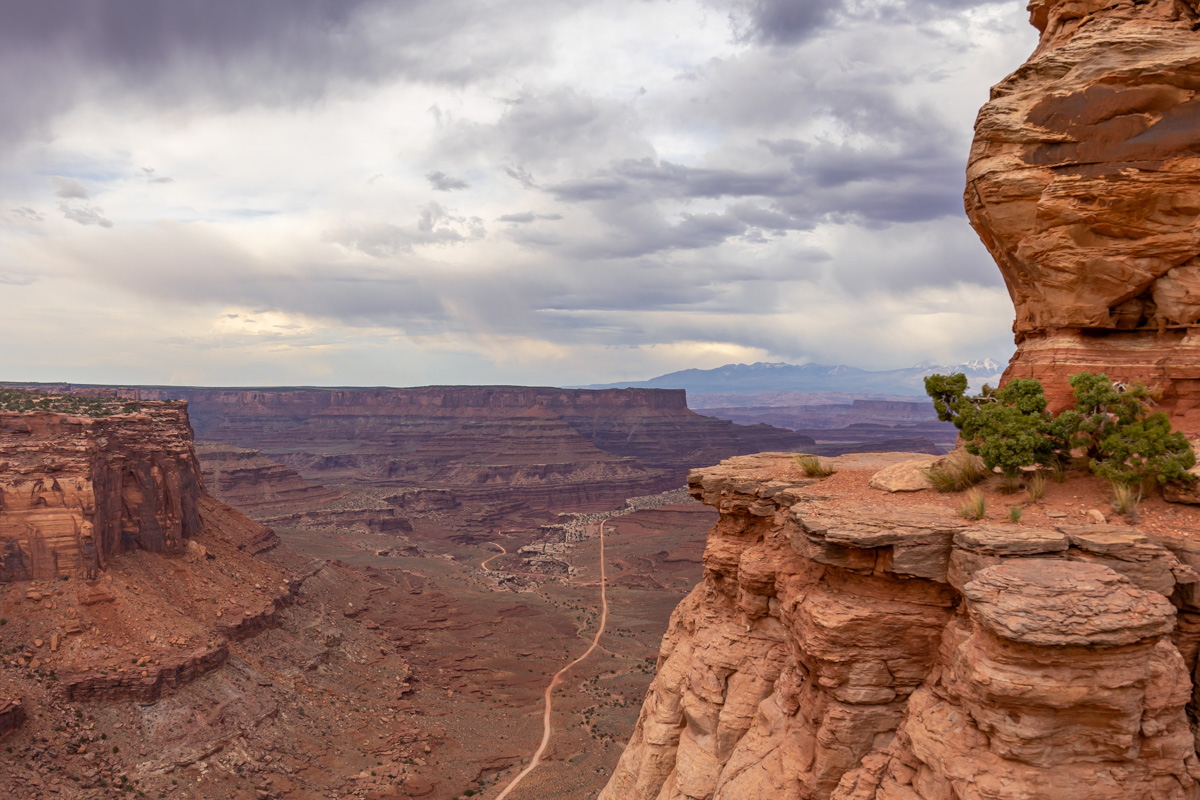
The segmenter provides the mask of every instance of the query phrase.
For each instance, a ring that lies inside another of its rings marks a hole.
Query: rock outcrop
[[[821,485],[800,476],[786,453],[736,458],[689,476],[692,495],[721,511],[704,553],[704,580],[676,610],[663,643],[654,680],[630,742],[600,800],[967,800],[1080,800],[1200,797],[1193,703],[1200,619],[1200,547],[1183,540],[1157,539],[1129,527],[1098,525],[1037,528],[968,523],[943,507],[888,508],[832,501]]]
[[[815,442],[809,437],[767,425],[742,426],[689,411],[684,391],[639,389],[585,390],[526,387],[428,387],[409,389],[204,389],[157,387],[107,389],[61,385],[57,390],[155,400],[185,400],[198,437],[221,444],[204,446],[199,456],[217,494],[261,518],[272,517],[271,509],[293,501],[320,502],[321,485],[350,485],[452,491],[456,502],[477,504],[498,503],[535,512],[607,509],[631,497],[680,487],[691,467],[766,449],[808,450]]]
[[[197,442],[195,448],[200,461],[205,487],[212,496],[256,518],[261,518],[283,509],[299,504],[321,503],[338,497],[338,492],[305,481],[298,473],[278,462],[264,457],[260,452],[223,443]]]
[[[128,412],[96,417],[48,412],[0,412],[0,582],[73,576],[92,577],[113,555],[137,549],[153,552],[182,553],[186,540],[199,528],[198,499],[202,484],[184,403],[147,402]]]
[[[14,731],[22,725],[26,717],[23,705],[19,700],[13,699],[0,701],[0,739],[10,732]]]
[[[1194,0],[1031,0],[1032,23],[1042,32],[1037,50],[1021,68],[993,88],[991,99],[978,116],[965,197],[969,218],[1000,267],[1016,308],[1015,332],[1018,350],[1005,376],[1040,378],[1054,407],[1062,407],[1071,399],[1065,378],[1080,370],[1101,371],[1118,380],[1139,380],[1162,389],[1165,408],[1185,417],[1200,403],[1200,119],[1200,20]]]

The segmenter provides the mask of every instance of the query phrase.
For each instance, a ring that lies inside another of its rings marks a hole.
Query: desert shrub
[[[1049,463],[1056,453],[1058,443],[1054,436],[1053,416],[1047,411],[1047,404],[1040,382],[1030,379],[1015,379],[1003,388],[995,389],[985,385],[981,394],[975,397],[966,396],[967,381],[963,373],[948,376],[932,375],[925,379],[926,390],[933,400],[940,419],[951,422],[960,429],[967,452],[980,456],[988,470],[999,469],[1011,482],[1018,477],[1023,467]]]
[[[1010,506],[1008,517],[1010,522],[1019,523],[1023,515],[1023,511],[1022,507],[1018,505]]]
[[[985,477],[986,473],[980,466],[976,459],[971,457],[965,450],[956,450],[943,460],[940,465],[930,468],[926,473],[928,480],[936,490],[943,493],[964,491],[977,483]]]
[[[1139,484],[1152,480],[1162,483],[1191,481],[1192,476],[1186,471],[1196,463],[1194,454],[1185,436],[1172,428],[1165,413],[1151,411],[1153,400],[1150,392],[1141,383],[1117,387],[1103,374],[1081,372],[1069,378],[1076,400],[1075,408],[1063,412],[1056,421],[1059,428],[1058,434],[1070,448],[1083,452],[1093,472],[1115,483]]]
[[[1160,483],[1193,481],[1188,471],[1197,462],[1185,435],[1172,429],[1166,414],[1151,411],[1154,396],[1143,384],[1116,387],[1105,375],[1082,372],[1070,377],[1076,406],[1054,417],[1048,410],[1041,383],[1031,379],[1015,379],[999,390],[984,386],[979,396],[967,397],[965,374],[927,376],[926,388],[941,419],[957,425],[968,451],[980,456],[989,470],[998,469],[1012,486],[1024,468],[1039,465],[1050,467],[1056,478],[1063,474],[1062,462],[1076,452],[1084,454],[1093,473],[1118,483],[1139,484],[1153,479]]]
[[[834,470],[822,464],[818,456],[809,454],[796,454],[794,458],[797,464],[807,477],[825,477],[834,474]]]

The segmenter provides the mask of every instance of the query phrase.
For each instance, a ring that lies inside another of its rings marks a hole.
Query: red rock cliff
[[[1037,50],[1022,67],[996,86],[978,117],[965,197],[968,217],[1000,267],[1016,308],[1015,331],[1018,349],[1006,376],[1041,378],[1053,405],[1061,407],[1070,402],[1066,377],[1080,370],[1103,371],[1115,379],[1137,379],[1164,389],[1166,408],[1186,416],[1200,403],[1200,113],[1200,41],[1196,0],[1031,0],[1032,21],[1042,34]]]
[[[192,434],[184,403],[148,403],[135,412],[97,418],[48,412],[0,412],[0,581],[91,575],[113,555],[135,549],[157,552],[181,552],[187,538],[199,529],[198,498],[201,488],[200,470],[192,446]]]
[[[785,453],[737,458],[691,474],[691,494],[721,512],[705,548],[703,581],[677,609],[664,638],[656,675],[634,731],[602,800],[1196,800],[1200,770],[1192,716],[1200,608],[1197,588],[1200,548],[1186,541],[1158,540],[1122,525],[1063,525],[1048,529],[967,523],[947,509],[904,510],[830,503],[821,485],[801,477]]]

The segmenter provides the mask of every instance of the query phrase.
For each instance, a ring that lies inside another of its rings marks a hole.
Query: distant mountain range
[[[690,396],[705,394],[726,394],[753,395],[779,392],[816,393],[838,392],[848,393],[925,396],[924,379],[928,375],[962,372],[968,376],[972,390],[978,390],[984,383],[997,384],[1005,364],[989,358],[952,365],[939,365],[932,362],[924,362],[908,368],[882,371],[870,371],[844,365],[835,366],[816,364],[795,365],[786,363],[731,364],[709,370],[691,369],[671,373],[643,381],[634,381],[579,387],[590,389],[617,388],[683,388]]]

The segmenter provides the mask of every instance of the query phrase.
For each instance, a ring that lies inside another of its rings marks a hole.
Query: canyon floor
[[[554,732],[542,762],[509,797],[594,798],[615,766],[653,675],[659,644],[674,606],[700,578],[704,540],[717,514],[677,492],[637,499],[620,511],[547,519],[534,513],[493,530],[472,506],[410,514],[404,531],[379,532],[379,489],[343,486],[291,506],[275,504],[268,513],[296,521],[272,526],[281,544],[253,558],[215,533],[198,539],[206,553],[179,558],[138,552],[117,557],[97,585],[74,580],[12,584],[0,591],[0,696],[23,696],[27,722],[2,742],[0,781],[17,798],[113,796],[114,790],[144,796],[203,798],[314,797],[493,797],[528,762],[542,737],[542,696],[552,675],[588,648],[599,617],[598,521],[606,518],[610,617],[599,647],[555,692]],[[261,606],[270,619],[218,649],[221,624]],[[184,685],[195,665],[172,665],[197,647],[210,649],[224,662]],[[62,697],[68,672],[96,691],[96,696]],[[330,516],[303,514],[326,506],[357,525],[328,524]],[[162,695],[138,688],[166,674]],[[77,635],[59,635],[63,618]]]

